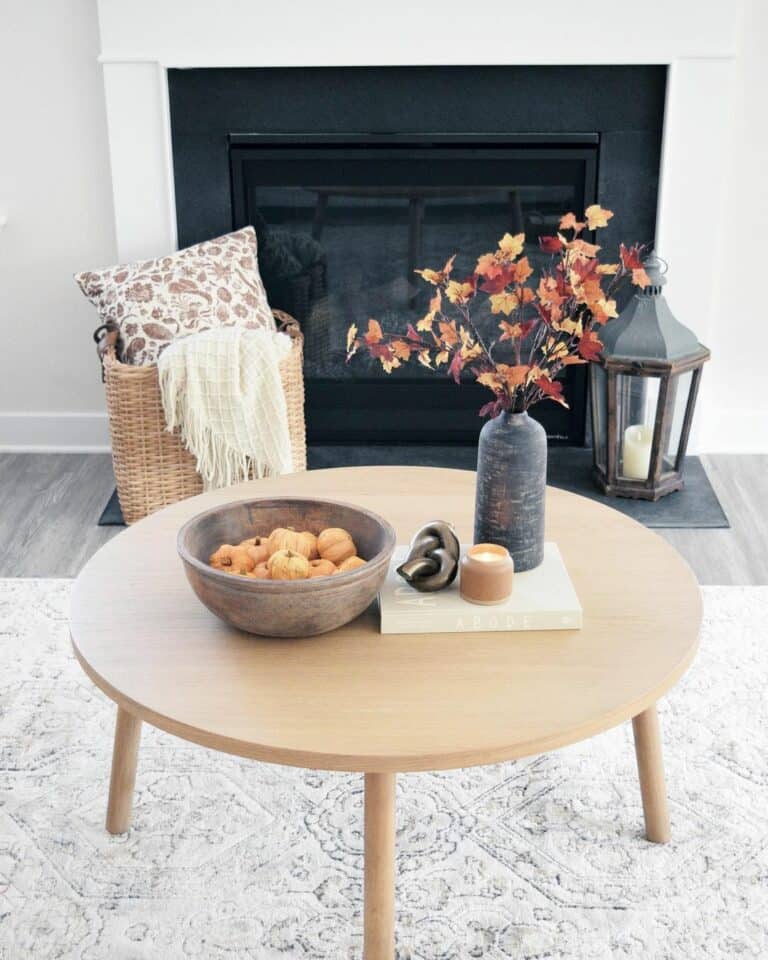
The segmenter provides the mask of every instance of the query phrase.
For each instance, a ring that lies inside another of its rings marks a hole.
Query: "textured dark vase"
[[[478,455],[474,539],[475,543],[489,542],[505,546],[513,557],[516,572],[533,569],[543,561],[547,446],[546,433],[543,427],[525,413],[504,413],[486,423],[480,433]]]

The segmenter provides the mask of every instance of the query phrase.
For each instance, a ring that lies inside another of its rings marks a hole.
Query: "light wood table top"
[[[547,538],[557,541],[584,609],[583,628],[577,631],[409,635],[380,635],[376,605],[354,622],[330,634],[304,640],[266,639],[239,633],[218,620],[201,605],[187,583],[174,541],[183,521],[216,503],[259,496],[302,495],[344,500],[372,509],[390,520],[404,544],[421,524],[437,518],[453,521],[463,542],[471,541],[475,476],[471,472],[430,468],[362,467],[316,471],[254,482],[186,500],[145,519],[106,544],[83,569],[74,587],[71,624],[74,649],[85,671],[105,693],[133,715],[185,739],[242,756],[303,767],[381,773],[452,768],[538,754],[588,737],[644,712],[680,678],[695,654],[701,617],[700,590],[690,570],[678,554],[657,535],[608,507],[557,489],[547,490]]]

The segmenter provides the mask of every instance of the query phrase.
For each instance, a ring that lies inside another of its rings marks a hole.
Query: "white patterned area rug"
[[[768,958],[768,588],[705,588],[706,621],[701,652],[685,680],[666,698],[662,714],[674,842],[660,847],[645,842],[629,724],[554,754],[515,763],[436,774],[410,774],[398,778],[397,960],[545,960],[627,960]],[[140,754],[134,827],[125,837],[109,837],[103,827],[111,750],[113,706],[84,676],[70,652],[67,627],[69,581],[7,580],[0,585],[0,957],[9,960],[72,958],[83,960],[345,960],[361,957],[362,892],[361,777],[270,766],[217,754],[145,727]]]

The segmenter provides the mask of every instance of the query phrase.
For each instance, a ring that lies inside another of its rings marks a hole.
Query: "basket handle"
[[[277,330],[286,334],[293,340],[297,339],[301,337],[301,328],[298,321],[289,314],[284,311],[274,308],[272,312],[276,322]]]
[[[96,344],[97,354],[99,358],[101,369],[101,378],[103,383],[105,378],[104,367],[104,360],[107,354],[111,352],[114,353],[119,335],[119,329],[117,325],[114,321],[108,321],[95,329],[93,333],[93,339]]]

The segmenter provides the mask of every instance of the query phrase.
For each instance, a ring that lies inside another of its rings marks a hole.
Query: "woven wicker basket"
[[[102,358],[111,438],[113,464],[118,496],[125,522],[130,524],[165,506],[202,492],[203,486],[193,457],[183,446],[178,432],[167,432],[156,365],[134,366],[123,364],[116,358],[114,347],[109,347]],[[306,447],[304,414],[303,341],[299,326],[293,318],[279,311],[273,311],[279,328],[293,338],[291,354],[279,365],[286,400],[294,472],[306,470]]]

